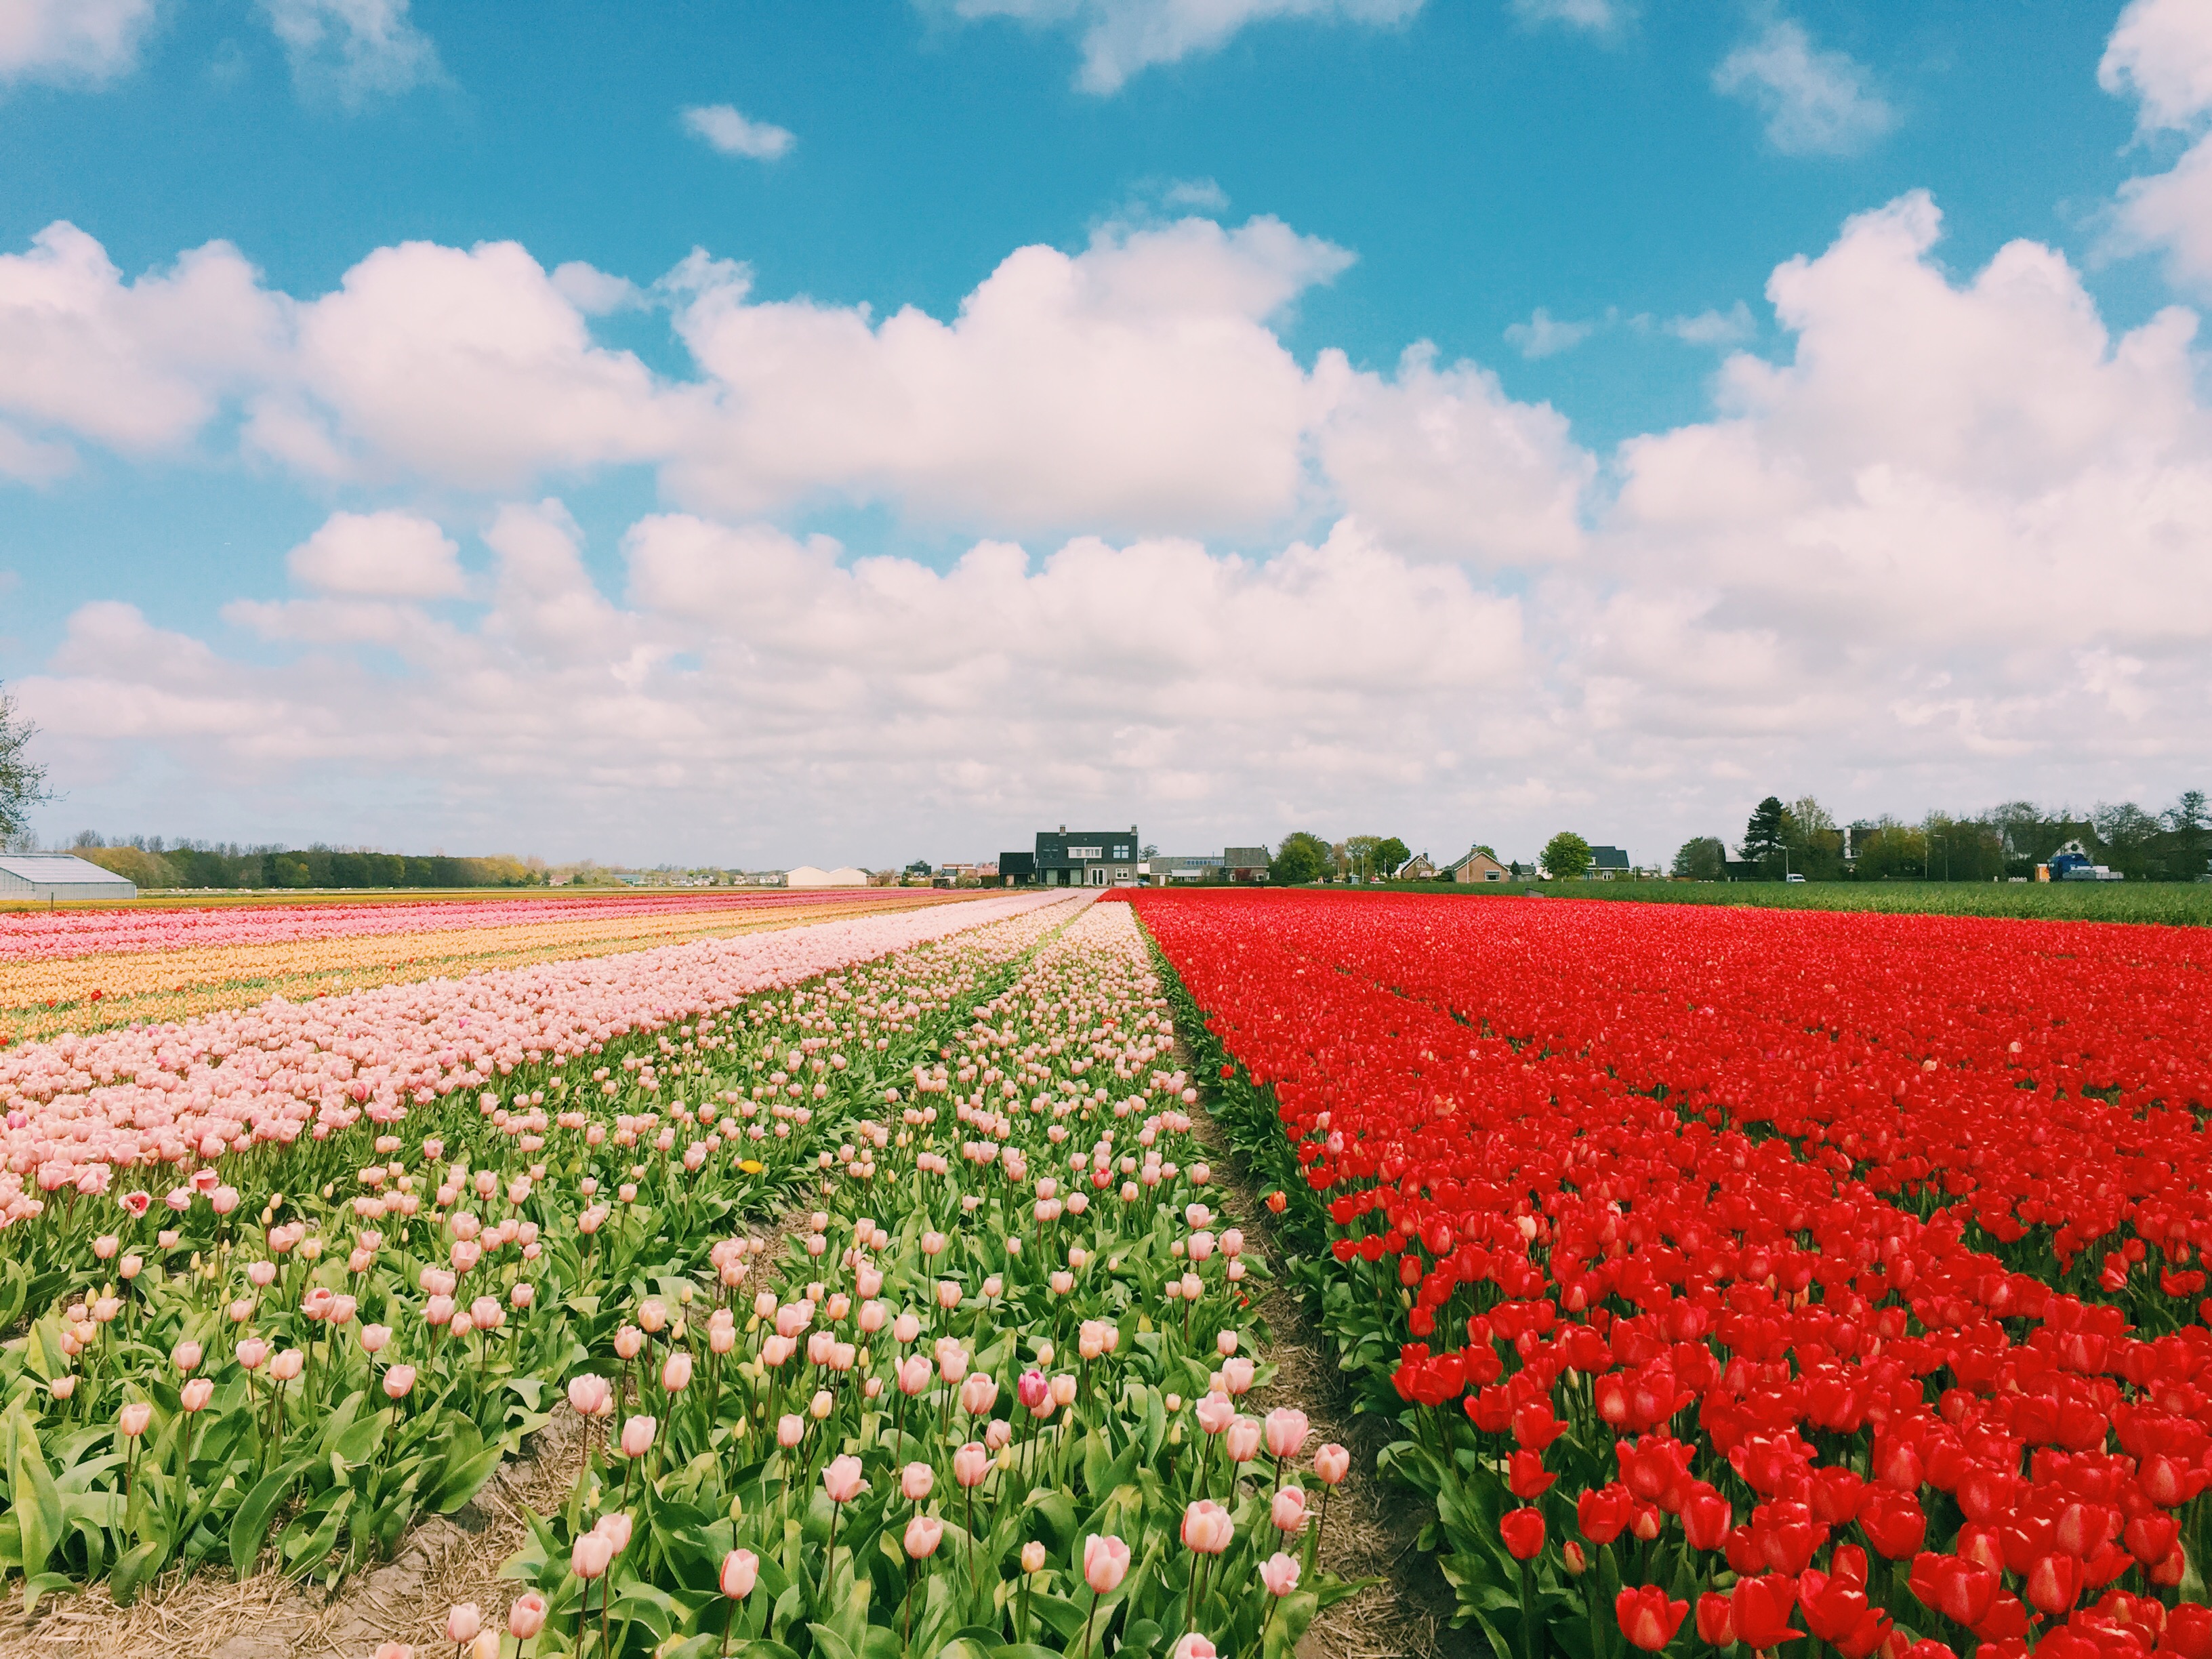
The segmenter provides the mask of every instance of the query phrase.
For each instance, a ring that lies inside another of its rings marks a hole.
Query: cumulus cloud
[[[404,512],[389,510],[366,514],[338,511],[287,557],[292,576],[306,586],[325,593],[358,597],[419,599],[459,597],[465,585],[458,561],[458,547],[434,521]]]
[[[0,0],[0,88],[11,82],[33,81],[64,83],[101,82],[135,68],[141,42],[155,15],[154,0]]]
[[[1594,320],[1554,319],[1545,307],[1538,307],[1527,322],[1510,324],[1502,333],[1506,341],[1515,346],[1524,358],[1535,360],[1569,350],[1588,339],[1600,325]]]
[[[684,108],[681,116],[686,130],[721,154],[766,161],[777,159],[787,153],[796,143],[795,135],[781,126],[748,118],[728,103]]]
[[[1079,88],[1091,94],[1111,94],[1142,70],[1217,50],[1253,22],[1278,19],[1354,23],[1382,27],[1405,22],[1420,9],[1424,0],[951,0],[951,11],[963,19],[1011,18],[1034,25],[1071,27],[1079,33],[1083,59],[1075,81]],[[922,0],[935,9],[943,0]]]
[[[1601,36],[1614,35],[1624,29],[1638,13],[1633,0],[1511,0],[1511,9],[1518,19],[1528,25],[1557,24]]]
[[[1486,748],[1454,711],[1479,698],[1502,742],[1514,685],[1527,672],[1516,601],[1482,592],[1455,568],[1407,564],[1350,526],[1254,562],[1170,538],[1116,544],[1080,537],[1039,560],[1008,542],[981,542],[944,572],[896,557],[843,561],[834,543],[672,514],[640,520],[624,539],[627,592],[611,598],[591,580],[574,522],[557,502],[509,503],[486,532],[493,598],[474,626],[441,627],[416,611],[416,646],[391,625],[403,609],[313,599],[233,606],[231,618],[298,654],[278,666],[226,656],[115,604],[83,607],[46,674],[20,682],[24,705],[59,748],[90,757],[117,743],[149,744],[222,777],[236,799],[282,794],[305,769],[399,768],[444,802],[445,813],[510,837],[516,822],[574,822],[575,833],[629,839],[641,800],[672,806],[704,857],[798,860],[824,829],[874,845],[935,820],[972,826],[979,799],[1028,818],[1083,799],[1104,811],[1167,795],[1223,821],[1345,787],[1404,793],[1448,783],[1455,759]],[[1417,753],[1370,741],[1385,721],[1427,732]]]
[[[2134,0],[2116,24],[2099,71],[2100,84],[2110,92],[2139,100],[2138,126],[2142,133],[2200,129],[2212,113],[2212,12],[2187,0]],[[2170,277],[2177,286],[2212,295],[2212,132],[2197,140],[2170,171],[2130,180],[2123,185],[2111,216],[2109,246],[2122,253],[2162,250]]]
[[[1103,232],[1080,255],[1036,246],[1011,254],[946,323],[910,307],[878,322],[862,310],[799,301],[756,302],[744,270],[699,262],[679,280],[678,332],[719,395],[716,413],[668,474],[678,498],[724,513],[748,514],[819,495],[896,501],[928,518],[1023,530],[1081,523],[1136,530],[1266,526],[1296,506],[1301,485],[1301,441],[1311,415],[1305,375],[1269,324],[1299,293],[1348,265],[1346,252],[1264,217],[1232,230],[1198,218],[1151,230]]]
[[[1767,139],[1784,154],[1850,155],[1860,152],[1895,126],[1895,112],[1875,87],[1868,70],[1840,50],[1817,48],[1805,28],[1794,20],[1776,17],[1754,36],[1735,47],[1712,71],[1716,90],[1749,101],[1765,118]]]
[[[1519,404],[1506,396],[1494,374],[1468,362],[1438,370],[1434,349],[1423,343],[1405,353],[1394,380],[1352,370],[1340,352],[1325,352],[1316,376],[1328,395],[1331,411],[1317,438],[1322,467],[1358,521],[1392,548],[1423,556],[1472,560],[1488,566],[1540,566],[1575,556],[1583,546],[1582,503],[1596,472],[1596,460],[1572,441],[1566,419],[1549,406]]]
[[[2098,70],[2100,85],[2107,92],[2139,100],[2139,125],[2144,132],[2191,127],[2212,107],[2212,12],[2196,0],[2131,0],[2116,24]]]
[[[1739,345],[1755,336],[1758,327],[1747,306],[1740,299],[1726,313],[1712,308],[1696,315],[1671,318],[1662,325],[1665,332],[1688,343],[1705,346]]]
[[[377,97],[396,95],[440,78],[441,71],[434,44],[416,27],[410,15],[410,0],[258,0],[264,18],[286,50],[296,86],[309,95],[332,97],[348,107],[357,107]]]
[[[173,268],[126,283],[95,239],[64,221],[39,232],[25,254],[0,254],[0,412],[133,452],[181,444],[210,418],[224,392],[275,370],[283,350],[286,307],[260,288],[256,272],[229,244],[216,241],[181,255]],[[53,455],[55,445],[16,453]]]

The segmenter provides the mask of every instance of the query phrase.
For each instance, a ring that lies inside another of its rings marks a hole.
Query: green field
[[[1941,882],[1723,883],[1648,880],[1621,882],[1516,882],[1488,887],[1427,882],[1388,883],[1386,890],[1428,892],[1474,897],[1520,896],[1533,890],[1559,897],[1632,902],[1746,906],[1773,908],[2076,920],[2191,926],[2212,924],[2212,884],[2133,883],[1944,883]]]

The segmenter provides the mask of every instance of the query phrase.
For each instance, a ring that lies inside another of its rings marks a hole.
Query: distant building
[[[1141,842],[1135,825],[1123,830],[1069,832],[1064,824],[1055,832],[1039,832],[1036,838],[1035,863],[1038,879],[1042,885],[1102,887],[1133,884],[1137,882]]]
[[[1504,864],[1479,848],[1473,848],[1459,860],[1446,867],[1443,878],[1458,883],[1503,883],[1510,878],[1512,872]]]
[[[1435,880],[1440,878],[1438,868],[1425,854],[1415,854],[1394,872],[1391,878],[1398,880]]]
[[[998,860],[999,884],[1010,888],[1037,884],[1037,866],[1035,852],[1017,850],[1000,853]]]
[[[1626,850],[1609,846],[1591,846],[1592,863],[1584,873],[1585,878],[1606,880],[1627,878],[1632,872]]]
[[[1148,860],[1148,879],[1151,884],[1158,885],[1204,881],[1220,878],[1225,867],[1224,854],[1156,856]]]
[[[849,866],[843,866],[826,871],[815,866],[801,866],[787,872],[784,884],[792,889],[862,888],[871,885],[871,877],[866,871]]]
[[[131,899],[137,897],[137,887],[131,880],[80,858],[67,854],[26,854],[0,856],[0,900],[27,900],[53,902]]]
[[[1271,860],[1267,848],[1262,847],[1227,848],[1224,852],[1224,867],[1228,878],[1231,883],[1265,883],[1267,879]]]

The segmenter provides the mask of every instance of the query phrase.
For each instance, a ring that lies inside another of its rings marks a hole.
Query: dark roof
[[[1230,867],[1250,867],[1267,865],[1271,861],[1267,849],[1264,847],[1229,847],[1224,851],[1224,863]]]
[[[1036,868],[1035,854],[1030,851],[1012,851],[1000,853],[998,861],[1000,872],[1003,875],[1018,875],[1033,874]]]
[[[1593,845],[1590,849],[1593,859],[1593,867],[1612,869],[1628,869],[1630,866],[1627,854],[1625,850],[1614,847]]]

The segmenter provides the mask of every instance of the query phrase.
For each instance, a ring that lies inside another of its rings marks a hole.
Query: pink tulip
[[[1023,1573],[1033,1575],[1042,1571],[1047,1564],[1047,1553],[1044,1546],[1041,1541],[1032,1540],[1024,1545],[1019,1558]]]
[[[893,1322],[892,1330],[895,1340],[902,1346],[912,1344],[920,1334],[921,1326],[919,1319],[910,1312],[902,1311]]]
[[[568,1398],[573,1410],[586,1419],[610,1416],[614,1409],[613,1391],[608,1378],[586,1372],[572,1379],[568,1387]]]
[[[1254,1362],[1247,1358],[1239,1357],[1224,1360],[1222,1370],[1224,1382],[1228,1392],[1233,1395],[1240,1395],[1249,1391],[1255,1381],[1255,1369]]]
[[[987,1448],[994,1452],[1003,1449],[1012,1442],[1012,1425],[1006,1419],[993,1419],[987,1426],[984,1440]]]
[[[1187,1633],[1178,1639],[1170,1656],[1170,1659],[1218,1659],[1218,1650],[1213,1642],[1203,1635],[1194,1632]]]
[[[276,1354],[270,1363],[270,1375],[274,1381],[280,1382],[289,1382],[299,1376],[304,1366],[305,1354],[301,1350],[283,1350]]]
[[[605,1574],[617,1552],[611,1540],[595,1532],[581,1534],[576,1538],[572,1547],[572,1569],[578,1577],[586,1580],[597,1579]]]
[[[917,1515],[911,1518],[905,1530],[903,1542],[906,1555],[911,1559],[924,1559],[933,1554],[939,1544],[943,1531],[943,1522],[933,1516]]]
[[[238,1344],[235,1352],[238,1363],[244,1369],[249,1371],[258,1370],[267,1360],[271,1351],[270,1344],[264,1340],[258,1338],[248,1338]]]
[[[1209,1435],[1218,1435],[1228,1429],[1237,1419],[1237,1415],[1232,1404],[1224,1395],[1210,1393],[1199,1401],[1195,1408],[1195,1413],[1200,1428]]]
[[[1231,1460],[1240,1464],[1250,1462],[1256,1456],[1261,1443],[1261,1427],[1259,1422],[1249,1417],[1239,1416],[1229,1427],[1224,1437],[1225,1453]]]
[[[180,1391],[180,1401],[183,1410],[188,1413],[196,1413],[204,1408],[211,1398],[214,1389],[212,1380],[202,1377],[188,1381]]]
[[[411,1392],[416,1380],[416,1367],[403,1364],[393,1365],[387,1370],[383,1382],[384,1390],[389,1398],[395,1401],[404,1400]]]
[[[955,1345],[944,1349],[939,1355],[938,1364],[939,1372],[948,1385],[959,1386],[967,1375],[969,1356],[964,1349]]]
[[[143,1434],[149,1424],[153,1409],[150,1404],[143,1402],[131,1402],[124,1406],[118,1413],[118,1429],[125,1437],[134,1438]]]
[[[936,1301],[940,1309],[948,1311],[958,1308],[963,1294],[958,1283],[951,1280],[941,1280],[936,1286]]]
[[[750,1594],[757,1580],[759,1561],[755,1553],[744,1549],[733,1549],[726,1555],[720,1571],[720,1590],[727,1598],[742,1601]]]
[[[988,1373],[977,1372],[968,1376],[961,1386],[960,1402],[962,1409],[971,1416],[988,1416],[995,1402],[999,1391],[998,1384]]]
[[[901,1483],[902,1494],[908,1502],[920,1503],[927,1499],[933,1486],[934,1474],[930,1464],[915,1462],[907,1464],[902,1472]]]
[[[919,1395],[929,1387],[933,1375],[931,1362],[925,1357],[918,1354],[910,1356],[901,1364],[898,1374],[898,1386],[902,1393],[910,1396]]]
[[[661,1382],[664,1390],[672,1393],[681,1392],[687,1389],[691,1380],[694,1363],[690,1353],[680,1350],[670,1355],[662,1370]]]
[[[1262,1583],[1270,1594],[1279,1598],[1291,1595],[1297,1586],[1301,1570],[1298,1559],[1285,1553],[1278,1552],[1261,1565],[1259,1571]]]
[[[544,1596],[532,1590],[520,1596],[511,1605],[507,1620],[508,1632],[519,1642],[529,1642],[542,1631],[547,1617],[548,1605]]]
[[[1234,1536],[1234,1519],[1222,1505],[1208,1498],[1192,1502],[1187,1508],[1181,1528],[1182,1541],[1195,1553],[1218,1555],[1225,1551]]]
[[[625,1549],[633,1534],[634,1522],[627,1512],[611,1511],[600,1516],[592,1530],[611,1543],[617,1554]]]
[[[1334,1443],[1327,1443],[1316,1450],[1314,1460],[1314,1468],[1316,1477],[1325,1484],[1333,1486],[1342,1482],[1348,1474],[1351,1459],[1348,1449]]]
[[[1049,1409],[1050,1387],[1042,1370],[1032,1368],[1024,1372],[1017,1383],[1017,1396],[1022,1405],[1034,1413],[1042,1415]]]
[[[473,1602],[454,1604],[450,1609],[446,1626],[446,1638],[448,1642],[457,1645],[472,1642],[483,1626],[479,1607]]]
[[[361,1327],[360,1340],[364,1351],[371,1354],[380,1353],[389,1344],[393,1334],[391,1327],[379,1324],[370,1324]]]
[[[1091,1534],[1085,1540],[1082,1554],[1082,1567],[1085,1582],[1095,1595],[1104,1596],[1117,1589],[1127,1572],[1131,1557],[1130,1547],[1117,1536]]]
[[[1267,1413],[1263,1425],[1265,1444],[1269,1454],[1275,1458],[1294,1458],[1300,1455],[1310,1431],[1310,1422],[1305,1413],[1293,1407],[1279,1407]]]
[[[964,1488],[971,1488],[981,1484],[987,1478],[990,1467],[990,1455],[985,1446],[978,1443],[969,1441],[954,1453],[952,1466],[958,1484]]]
[[[848,1455],[835,1458],[822,1474],[826,1493],[833,1503],[840,1504],[850,1501],[864,1486],[863,1467],[859,1458]]]
[[[803,1438],[805,1426],[805,1419],[800,1415],[787,1413],[779,1419],[777,1435],[779,1445],[787,1449],[798,1446]]]
[[[652,1416],[636,1415],[627,1419],[621,1431],[619,1444],[623,1455],[633,1460],[643,1457],[653,1444],[658,1422]]]
[[[196,1341],[186,1340],[178,1343],[172,1350],[172,1362],[179,1371],[188,1374],[197,1369],[202,1362],[204,1356],[203,1346]]]
[[[534,1589],[526,1595],[518,1595],[514,1604],[507,1608],[507,1633],[518,1641],[527,1641],[546,1628],[546,1600]]]
[[[1294,1485],[1285,1485],[1274,1493],[1272,1502],[1272,1520],[1278,1529],[1285,1533],[1296,1532],[1303,1529],[1307,1517],[1307,1501],[1303,1489]]]

